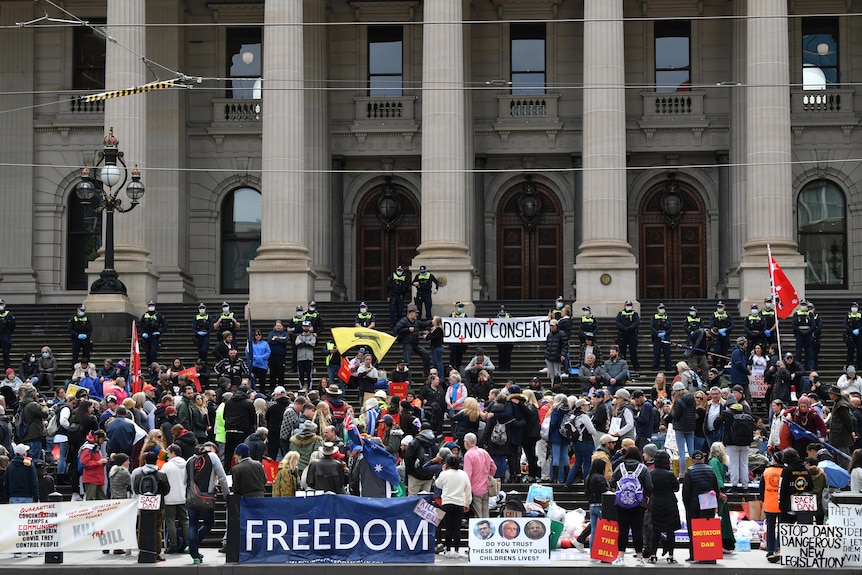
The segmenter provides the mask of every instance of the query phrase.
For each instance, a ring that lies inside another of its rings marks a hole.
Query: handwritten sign
[[[805,495],[795,495],[791,496],[791,510],[798,512],[817,512],[817,499],[815,495],[811,494]]]
[[[438,525],[445,514],[443,511],[435,507],[422,498],[414,508],[414,513],[423,519],[436,526]]]
[[[157,511],[160,509],[161,499],[161,495],[140,495],[138,501],[138,509],[143,510],[153,511]]]
[[[854,504],[840,504],[830,503],[828,513],[830,525],[844,527],[843,547],[844,559],[843,567],[857,567],[862,566],[862,506]]]
[[[749,389],[752,397],[757,398],[765,398],[768,387],[763,374],[753,374],[749,376]]]
[[[697,561],[709,561],[722,559],[723,553],[721,535],[721,520],[718,518],[706,519],[691,519],[692,529],[692,538],[693,558]]]
[[[601,562],[611,563],[615,560],[618,554],[618,549],[619,527],[617,522],[604,519],[599,519],[596,528],[596,532],[593,537],[593,544],[590,550],[590,557]]]
[[[845,528],[841,526],[802,525],[798,524],[779,524],[779,539],[781,551],[781,565],[802,568],[831,569],[844,567],[844,538]]]

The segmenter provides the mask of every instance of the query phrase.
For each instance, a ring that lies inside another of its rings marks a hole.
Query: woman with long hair
[[[178,378],[180,372],[186,369],[181,359],[179,358],[175,358],[166,373],[169,379],[174,386],[179,385]]]
[[[704,424],[708,408],[707,392],[703,390],[698,390],[694,393],[696,412],[696,423],[694,432],[695,438],[695,448],[707,451],[709,447],[706,443],[704,431]]]
[[[208,432],[211,426],[209,420],[209,412],[205,398],[202,393],[196,393],[194,397],[194,404],[191,411],[193,427],[193,433],[199,445],[208,441]]]
[[[431,358],[431,365],[437,369],[438,376],[444,374],[443,361],[444,348],[443,343],[444,332],[442,326],[442,318],[439,316],[434,316],[432,320],[432,325],[430,330],[426,337],[429,342]]]
[[[289,451],[283,458],[280,463],[278,472],[272,483],[272,497],[290,497],[294,496],[299,486],[299,481],[298,466],[300,457],[298,452],[293,451]]]
[[[664,372],[658,372],[655,377],[653,385],[650,392],[650,396],[653,402],[660,398],[664,399],[669,397],[669,393],[666,387],[666,377]]]
[[[602,495],[609,490],[609,484],[606,478],[606,469],[608,462],[602,458],[594,458],[591,462],[588,476],[585,482],[585,490],[588,497],[590,520],[590,537],[589,546],[592,547],[595,534],[597,521],[602,518]]]
[[[317,404],[313,420],[317,425],[321,436],[326,427],[334,424],[334,423],[329,406],[326,402],[321,401],[321,402]],[[378,430],[382,430],[382,426],[378,426]]]
[[[539,416],[539,406],[538,401],[533,390],[527,389],[521,392],[525,399],[521,404],[521,409],[524,416],[525,423],[522,434],[522,448],[527,461],[527,474],[523,479],[527,482],[538,482],[540,479],[541,471],[538,460],[536,449],[537,444],[541,437],[541,424]]]
[[[690,456],[695,450],[695,431],[697,419],[696,405],[694,395],[689,391],[683,382],[675,382],[672,389],[672,407],[669,419],[673,424],[675,438],[680,461],[679,470],[680,476],[683,476],[686,468],[686,455]]]
[[[162,465],[167,459],[167,446],[161,429],[154,429],[147,433],[140,448],[139,454],[137,458],[139,468],[145,466],[145,458],[147,453],[152,452],[157,453],[159,463],[157,465]]]
[[[95,404],[85,395],[79,398],[78,406],[74,411],[70,422],[79,424],[78,429],[70,433],[69,438],[69,443],[66,460],[67,462],[67,471],[70,483],[83,497],[83,491],[79,483],[80,476],[78,469],[78,451],[85,442],[90,433],[98,429],[98,420],[94,414]]]
[[[545,417],[550,417],[548,436],[548,442],[551,447],[551,463],[552,467],[551,474],[551,480],[561,484],[564,483],[565,479],[568,474],[569,462],[568,454],[569,446],[568,440],[560,434],[559,429],[564,419],[569,415],[570,411],[567,395],[562,394],[558,394],[553,397],[551,409]]]
[[[473,397],[467,397],[464,401],[464,405],[462,409],[455,414],[451,419],[453,440],[457,442],[461,448],[462,454],[465,450],[463,440],[467,433],[475,433],[478,437],[479,425],[481,418],[481,413],[477,399]]]
[[[719,489],[724,492],[725,488],[725,479],[728,473],[729,457],[726,451],[725,445],[720,441],[716,441],[711,444],[709,448],[707,464],[714,470],[717,478]],[[721,519],[721,527],[723,548],[727,550],[733,550],[735,547],[735,540],[727,501],[720,498],[718,500],[718,513]]]
[[[266,423],[265,414],[267,406],[267,402],[264,398],[258,397],[253,402],[254,412],[255,410],[256,423],[255,428],[266,427]]]
[[[462,558],[465,556],[459,552],[462,543],[461,534],[461,522],[472,501],[472,490],[469,477],[460,467],[460,460],[458,456],[449,455],[445,460],[442,470],[435,482],[436,487],[441,489],[441,508],[445,512],[444,521],[444,542],[447,557],[456,558]]]

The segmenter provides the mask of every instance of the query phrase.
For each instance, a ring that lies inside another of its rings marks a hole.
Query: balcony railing
[[[400,123],[404,122],[411,123],[415,120],[414,115],[414,107],[415,97],[409,96],[402,96],[398,97],[354,97],[355,111],[355,121],[359,123],[370,122],[370,123],[398,121]]]
[[[834,90],[791,90],[792,113],[795,115],[824,117],[843,115],[853,115],[853,97],[855,93],[853,89],[838,89]]]
[[[658,121],[676,119],[694,119],[699,120],[704,118],[704,100],[705,92],[689,91],[691,92],[674,92],[670,93],[660,92],[645,92],[641,93],[643,101],[643,116],[644,120]]]
[[[498,121],[527,120],[538,119],[558,121],[558,94],[512,95],[497,95],[498,105]]]
[[[63,92],[58,95],[59,115],[69,117],[78,117],[84,119],[104,114],[105,103],[103,100],[92,102],[84,102],[81,98],[80,92]]]
[[[254,122],[260,122],[262,118],[262,100],[258,99],[213,99],[213,122],[217,124],[238,124]]]

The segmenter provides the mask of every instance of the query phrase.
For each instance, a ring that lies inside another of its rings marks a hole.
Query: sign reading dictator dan
[[[290,563],[311,563],[330,564],[353,563],[434,563],[435,527],[414,511],[421,497],[388,499],[361,498],[343,495],[320,495],[306,498],[243,498],[240,507],[240,562],[281,564]]]
[[[609,563],[613,562],[619,553],[618,549],[619,527],[616,521],[604,519],[598,519],[596,527],[596,532],[593,537],[593,544],[590,550],[590,558]]]
[[[721,520],[717,518],[706,519],[702,518],[698,519],[691,519],[692,528],[691,529],[692,537],[693,559],[696,561],[703,561],[722,560],[723,554],[721,535]]]

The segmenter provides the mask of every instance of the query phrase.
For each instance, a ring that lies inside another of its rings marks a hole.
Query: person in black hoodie
[[[794,448],[785,448],[782,453],[785,466],[781,474],[779,493],[780,524],[812,523],[814,514],[810,513],[802,517],[797,517],[797,513],[791,510],[791,497],[803,493],[810,493],[813,488],[813,482],[810,474],[799,454]]]
[[[273,394],[274,402],[270,404],[265,413],[266,426],[268,430],[267,441],[267,455],[274,459],[278,458],[280,445],[280,430],[283,419],[284,412],[291,403],[284,387],[280,385],[274,389]]]
[[[409,496],[416,495],[422,491],[430,492],[433,476],[431,472],[424,467],[426,463],[430,461],[435,457],[437,450],[434,432],[430,429],[423,429],[407,448],[404,455],[405,471],[405,477]]]
[[[171,432],[173,440],[172,443],[179,445],[182,451],[182,457],[187,460],[196,452],[197,445],[197,441],[193,433],[185,429],[181,424],[177,423],[171,428]]]
[[[706,509],[700,509],[699,495],[713,491],[721,499],[726,500],[726,495],[720,491],[716,474],[712,468],[704,462],[704,455],[702,451],[696,450],[691,455],[692,465],[687,469],[683,480],[682,501],[685,508],[686,521],[689,537],[689,562],[693,562],[692,531],[691,519],[700,518],[713,518],[716,512],[716,508]],[[703,563],[715,563],[715,561],[707,561]]]
[[[673,556],[675,536],[674,532],[679,528],[681,524],[676,497],[676,493],[679,489],[679,483],[676,476],[670,469],[671,459],[668,451],[657,451],[655,458],[655,467],[650,473],[653,485],[651,500],[652,541],[651,546],[653,553],[648,559],[650,563],[656,563],[658,547],[661,535],[665,533],[665,543],[663,556],[667,556],[667,562],[672,564],[677,563]]]
[[[224,423],[226,432],[225,453],[224,451],[226,472],[230,471],[234,450],[247,436],[253,433],[256,427],[256,414],[253,404],[248,395],[249,391],[247,386],[241,385],[224,407]]]

